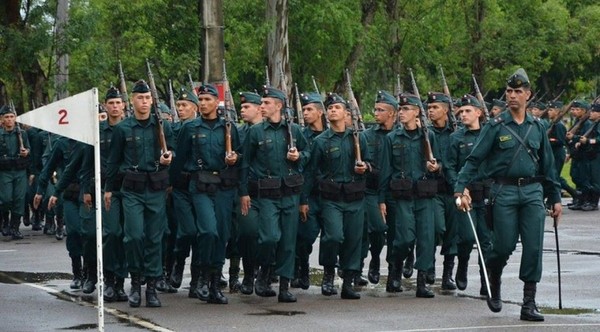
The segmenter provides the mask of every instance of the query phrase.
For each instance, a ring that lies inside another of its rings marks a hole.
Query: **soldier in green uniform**
[[[28,181],[27,170],[30,164],[29,156],[30,148],[27,133],[21,130],[16,121],[16,113],[11,107],[3,106],[0,110],[0,115],[3,124],[0,130],[0,183],[2,183],[2,188],[0,188],[0,213],[5,214],[10,211],[10,220],[6,217],[2,230],[3,235],[8,236],[15,240],[23,239],[23,235],[20,232],[19,228],[25,207],[25,199]]]
[[[490,111],[490,117],[494,118],[495,117],[506,110],[506,107],[507,105],[505,101],[497,99],[493,99],[492,103],[492,107]]]
[[[190,175],[188,172],[183,172],[175,173],[172,167],[170,170],[173,189],[169,196],[173,207],[174,216],[177,221],[176,230],[176,238],[174,248],[174,252],[175,260],[170,275],[169,282],[172,287],[177,288],[181,286],[186,259],[192,249],[192,263],[196,259],[197,249],[195,245],[197,238],[197,231],[195,225],[195,218],[193,208],[192,197],[188,189],[189,185]],[[175,139],[175,145],[177,148],[179,134],[185,124],[192,121],[197,118],[198,110],[198,99],[194,91],[182,90],[179,95],[176,104],[178,114],[180,121],[173,124],[173,131]],[[197,298],[196,289],[200,275],[199,266],[190,265],[192,277],[188,294],[189,298]],[[184,160],[187,156],[179,156],[175,155],[174,159],[183,158]]]
[[[146,307],[160,307],[161,303],[156,294],[156,282],[163,272],[161,260],[161,244],[166,225],[165,204],[166,190],[169,185],[168,167],[172,159],[171,151],[161,151],[157,129],[159,119],[151,115],[153,100],[148,84],[141,79],[134,84],[131,100],[134,110],[133,116],[125,119],[114,127],[107,164],[107,177],[104,196],[104,202],[107,212],[111,209],[113,191],[120,189],[122,197],[122,208],[124,215],[124,244],[128,270],[131,275],[131,290],[129,296],[129,306],[134,307],[141,306],[141,278],[143,273],[146,278]],[[172,131],[168,122],[163,122],[163,132],[168,150],[172,149]],[[122,173],[122,184],[117,180]]]
[[[240,288],[242,294],[249,295],[253,293],[254,287],[255,270],[258,268],[256,255],[258,242],[258,211],[256,205],[251,205],[247,215],[242,215],[241,211],[240,200],[236,199],[234,203],[234,217],[238,224],[238,248],[242,260],[244,275]],[[258,123],[262,122],[262,115],[260,110],[261,100],[261,96],[253,92],[240,92],[240,99],[241,107],[240,114],[244,123],[238,127],[238,134],[240,138],[240,143],[243,148],[245,139],[250,127]]]
[[[244,154],[239,192],[242,215],[247,215],[252,205],[256,205],[258,212],[258,221],[259,233],[257,253],[257,262],[260,267],[255,284],[255,292],[258,296],[267,297],[277,295],[270,287],[269,277],[271,265],[275,263],[275,272],[280,278],[278,302],[296,302],[296,297],[289,292],[289,282],[294,276],[295,252],[299,211],[299,199],[303,178],[299,168],[310,158],[310,153],[306,150],[308,146],[299,126],[293,123],[289,115],[285,121],[282,117],[282,112],[289,112],[286,108],[286,97],[283,92],[274,88],[265,87],[262,96],[261,112],[265,121],[251,127],[246,136],[243,148]]]
[[[328,296],[334,295],[334,270],[339,257],[339,267],[343,272],[343,283],[341,293],[342,299],[359,299],[361,295],[353,289],[352,283],[356,275],[360,273],[360,257],[362,234],[364,226],[364,199],[366,187],[365,174],[370,167],[370,157],[365,137],[345,124],[346,111],[349,107],[344,99],[337,94],[329,93],[325,102],[330,127],[315,139],[312,146],[310,163],[306,171],[306,184],[304,188],[304,196],[308,197],[312,191],[312,187],[317,186],[320,193],[321,205],[322,231],[319,256],[319,263],[324,266],[324,274],[322,284],[322,294]]]
[[[235,194],[235,187],[238,182],[238,155],[236,151],[239,147],[239,140],[235,126],[218,117],[218,92],[214,86],[206,84],[200,87],[198,91],[199,109],[202,117],[186,123],[181,130],[178,138],[175,162],[173,166],[173,173],[185,172],[189,173],[188,189],[195,218],[191,227],[196,233],[196,240],[194,244],[192,266],[200,269],[202,276],[199,280],[195,290],[197,297],[201,300],[216,304],[227,304],[228,300],[221,292],[219,284],[225,259],[225,249],[230,235],[229,231]]]
[[[464,95],[461,100],[461,106],[459,110],[461,121],[464,126],[450,135],[450,141],[446,153],[444,171],[450,185],[454,187],[458,173],[463,166],[467,157],[471,152],[480,133],[483,112],[480,103],[474,96]],[[457,239],[457,247],[458,265],[455,279],[458,290],[465,290],[467,286],[468,264],[475,240],[468,216],[464,212],[454,209]],[[481,248],[486,258],[491,248],[491,236],[490,231],[485,221],[485,210],[484,199],[486,191],[489,191],[489,185],[481,177],[470,182],[468,187],[473,206],[471,212]],[[480,295],[487,295],[483,269],[480,269],[481,282]]]
[[[589,119],[592,125],[586,132],[587,135],[581,136],[578,143],[576,144],[576,148],[583,150],[585,158],[589,161],[590,188],[588,192],[588,197],[587,202],[580,208],[584,211],[594,211],[598,210],[598,205],[600,197],[600,142],[598,141],[600,138],[600,100],[597,99],[595,103],[591,105]]]
[[[524,283],[524,299],[521,311],[521,320],[534,321],[543,321],[544,317],[539,313],[535,302],[536,286],[541,279],[542,269],[542,256],[545,214],[544,195],[548,196],[548,203],[553,207],[552,216],[557,218],[561,216],[560,190],[550,143],[547,136],[545,127],[526,112],[527,100],[531,97],[530,82],[524,70],[520,67],[507,81],[506,93],[509,111],[503,113],[486,124],[457,178],[454,190],[455,196],[461,198],[460,209],[469,210],[470,199],[465,189],[469,182],[478,174],[481,163],[486,162],[485,175],[494,180],[490,196],[493,220],[492,248],[486,260],[490,280],[491,296],[487,299],[488,307],[494,312],[499,312],[502,308],[500,285],[502,272],[520,237],[522,245],[522,253],[519,277]]]
[[[318,190],[314,190],[306,197],[302,196],[301,201],[301,207],[296,246],[296,262],[295,269],[296,273],[295,278],[291,283],[291,287],[296,288],[308,289],[310,285],[309,275],[310,269],[309,258],[313,248],[312,246],[320,232],[322,221],[320,216],[321,212],[321,206],[318,196]],[[305,125],[302,133],[311,147],[316,137],[324,131],[323,117],[324,111],[324,105],[319,94],[312,92],[301,94],[301,102]]]
[[[434,210],[436,227],[436,242],[441,244],[441,253],[444,257],[441,288],[445,290],[455,290],[456,286],[452,277],[456,254],[456,239],[455,206],[451,188],[448,182],[444,177],[442,173],[437,176],[438,186],[438,192],[435,198]],[[427,105],[428,117],[431,121],[430,131],[434,133],[439,148],[444,151],[449,147],[450,135],[453,131],[448,114],[450,103],[449,97],[442,93],[436,92],[429,92],[427,98]],[[427,282],[432,285],[435,280],[435,270],[434,268],[427,273]],[[442,159],[438,160],[438,164],[443,168],[445,164],[445,155],[441,154]]]
[[[559,101],[552,101],[548,103],[548,109],[547,111],[549,123],[550,122],[547,132],[552,149],[555,161],[555,165],[561,186],[561,188],[565,190],[575,199],[577,195],[577,191],[569,185],[561,175],[566,158],[566,127],[561,119],[558,118],[562,108],[563,108],[563,103]]]
[[[367,276],[369,281],[374,284],[378,284],[380,277],[380,255],[385,243],[387,227],[380,212],[378,202],[378,197],[379,175],[382,167],[381,163],[381,154],[385,137],[393,128],[395,123],[398,106],[398,101],[393,95],[386,91],[381,90],[377,92],[374,108],[376,125],[371,127],[364,132],[368,147],[369,158],[371,161],[371,171],[367,173],[366,177],[365,216],[361,255],[362,260],[366,257],[370,249],[371,257]],[[395,272],[395,266],[390,261],[389,274],[397,276]],[[389,283],[394,278],[388,278]],[[389,291],[394,291],[391,289],[386,289]]]
[[[570,175],[572,180],[576,187],[576,190],[581,193],[574,198],[573,204],[567,207],[572,210],[581,210],[589,198],[590,184],[588,175],[590,174],[590,163],[583,153],[583,149],[579,149],[575,148],[581,137],[592,125],[588,118],[589,103],[584,100],[576,100],[572,102],[570,111],[572,116],[576,121],[572,128],[566,132],[568,155],[567,159],[571,159],[571,164]]]
[[[392,245],[388,250],[392,250],[391,258],[399,267],[406,258],[411,248],[416,244],[416,256],[415,267],[418,271],[416,297],[432,298],[435,294],[426,286],[426,274],[433,266],[435,243],[434,199],[437,192],[437,180],[433,174],[441,172],[441,167],[436,161],[439,157],[434,134],[417,125],[417,117],[422,107],[421,102],[414,94],[400,94],[400,100],[399,119],[404,127],[395,129],[386,136],[383,149],[379,187],[379,204],[382,215],[387,219],[388,224],[394,223],[395,236]],[[395,211],[388,216],[393,216],[393,221],[388,217],[386,199],[388,192],[396,202],[392,207]],[[424,147],[425,137],[429,139],[433,159],[431,159]]]
[[[43,214],[41,209],[33,209],[33,200],[37,186],[36,179],[37,181],[37,176],[41,170],[41,167],[37,167],[37,165],[41,164],[41,154],[43,150],[42,145],[41,130],[34,127],[30,127],[25,130],[27,133],[31,148],[30,151],[30,157],[31,163],[28,178],[28,185],[26,198],[26,202],[33,215],[32,230],[37,231],[42,229],[41,223],[43,219]]]

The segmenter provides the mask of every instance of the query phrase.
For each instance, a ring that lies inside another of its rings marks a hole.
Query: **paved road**
[[[187,297],[187,285],[191,275],[185,274],[184,287],[178,294],[161,294],[162,309],[129,308],[126,303],[106,303],[105,326],[106,331],[221,331],[228,330],[261,331],[269,330],[276,331],[389,331],[496,330],[525,331],[537,330],[550,331],[596,331],[600,330],[600,226],[600,212],[577,212],[566,210],[559,228],[562,271],[562,298],[563,310],[558,310],[556,248],[551,219],[546,224],[543,280],[538,287],[538,304],[547,317],[544,323],[522,322],[518,319],[522,297],[522,282],[518,280],[518,264],[521,252],[519,247],[509,262],[503,277],[503,293],[504,307],[501,313],[495,314],[489,311],[483,298],[479,296],[479,279],[474,250],[469,273],[469,286],[466,291],[444,292],[439,289],[439,277],[434,286],[436,297],[432,299],[415,298],[414,279],[403,279],[405,292],[398,294],[386,294],[384,284],[363,287],[361,300],[349,301],[320,295],[317,278],[321,271],[316,269],[314,285],[307,291],[296,291],[298,304],[279,304],[275,298],[227,294],[230,304],[225,306],[209,305]],[[24,228],[25,240],[11,241],[0,237],[0,331],[42,331],[95,329],[97,325],[97,310],[94,306],[95,294],[87,295],[69,290],[70,266],[64,243]],[[442,257],[437,257],[438,278],[441,271]],[[318,267],[314,254],[312,266]],[[385,267],[381,273],[387,274]]]

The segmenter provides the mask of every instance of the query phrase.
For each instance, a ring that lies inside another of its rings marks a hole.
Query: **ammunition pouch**
[[[266,198],[277,199],[282,197],[282,183],[280,178],[265,178],[257,180],[258,198]]]
[[[366,181],[362,180],[360,181],[356,181],[342,184],[343,194],[343,200],[346,202],[352,202],[362,200],[365,196],[366,185]]]
[[[435,179],[422,179],[416,181],[415,189],[417,198],[433,198],[437,194],[438,190],[438,181]]]
[[[224,189],[229,189],[237,186],[239,181],[239,172],[238,168],[228,167],[220,171],[221,187]]]
[[[334,201],[339,201],[341,198],[342,184],[328,180],[319,181],[319,189],[321,198]]]
[[[30,159],[28,155],[27,157],[24,158],[20,157],[14,160],[14,169],[17,170],[23,170],[27,169],[30,163]]]
[[[198,171],[193,174],[193,178],[195,182],[196,186],[196,190],[199,192],[211,193],[215,193],[219,188],[220,183],[221,185],[221,179],[219,176],[218,172],[202,171]]]
[[[396,199],[400,199],[409,200],[413,199],[414,195],[413,188],[413,183],[411,179],[406,179],[394,179],[390,181],[389,188],[393,198]]]
[[[173,179],[173,188],[184,191],[188,191],[189,185],[189,183],[191,179],[191,173],[187,172],[181,172],[177,177]]]
[[[146,185],[148,174],[144,172],[138,172],[126,171],[123,178],[122,185],[122,189],[125,191],[129,191],[137,193],[144,193],[145,189],[146,189]]]
[[[284,196],[291,195],[299,194],[302,190],[302,186],[304,183],[304,178],[302,174],[293,174],[287,176],[283,178],[283,183],[284,185],[282,189],[282,193]]]
[[[0,159],[0,171],[22,170],[26,170],[29,165],[29,161],[30,161],[29,157],[23,158],[18,157],[20,158],[12,159]]]
[[[155,192],[162,191],[166,190],[169,186],[170,185],[169,178],[168,170],[165,170],[167,169],[156,172],[148,173],[149,183],[149,190]]]
[[[80,188],[80,187],[79,183],[70,183],[64,191],[63,195],[63,199],[66,200],[70,201],[77,202],[79,198]]]

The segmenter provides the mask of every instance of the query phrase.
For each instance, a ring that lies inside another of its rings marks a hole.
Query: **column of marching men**
[[[535,286],[541,276],[541,227],[524,227],[512,211],[512,201],[524,195],[538,198],[522,208],[544,224],[542,213],[560,203],[560,186],[574,197],[572,210],[597,211],[600,194],[599,122],[600,104],[577,99],[565,105],[555,99],[547,104],[527,101],[531,95],[529,79],[522,68],[508,79],[506,101],[494,100],[488,119],[480,99],[470,95],[455,99],[443,93],[429,92],[423,101],[418,94],[377,92],[373,111],[376,124],[362,132],[356,129],[350,103],[338,94],[301,93],[303,127],[291,121],[286,93],[272,87],[263,87],[260,92],[240,92],[242,125],[231,122],[220,109],[218,88],[207,83],[194,90],[181,89],[175,103],[179,122],[173,122],[167,106],[154,104],[150,86],[142,79],[133,86],[131,100],[124,100],[120,91],[112,86],[103,99],[104,120],[100,124],[103,207],[94,207],[93,147],[33,128],[21,129],[15,122],[14,108],[3,105],[0,135],[0,158],[2,234],[20,240],[19,223],[65,240],[73,271],[71,287],[90,294],[96,289],[95,208],[102,208],[105,301],[128,301],[131,307],[141,306],[143,284],[147,307],[161,307],[157,292],[176,293],[184,280],[187,257],[191,276],[188,297],[216,304],[229,303],[222,289],[229,283],[229,292],[266,297],[277,296],[279,302],[297,302],[291,289],[309,289],[311,272],[310,259],[315,241],[319,239],[318,265],[322,266],[321,294],[328,296],[337,295],[336,274],[342,279],[341,299],[360,299],[360,286],[380,283],[383,258],[387,264],[386,293],[403,292],[402,277],[410,278],[416,268],[416,297],[434,298],[436,247],[442,256],[441,290],[467,289],[469,260],[476,240],[466,213],[456,208],[456,197],[470,213],[488,269],[492,294],[487,294],[484,271],[480,262],[480,294],[488,297],[488,304],[495,313],[501,309],[500,276],[520,234],[524,251],[519,275],[525,286],[521,320],[543,320],[535,304]],[[571,158],[571,177],[577,188],[572,188],[559,176],[566,159]],[[568,132],[561,118],[569,110],[575,122]],[[162,128],[168,151],[161,151],[156,128]],[[230,258],[229,281],[222,276],[226,258]],[[153,115],[154,106],[162,110],[160,119]],[[123,281],[129,276],[131,283],[128,294]],[[123,117],[130,102],[133,116]],[[540,204],[543,183],[546,205]],[[507,218],[518,220],[516,225],[504,222]],[[367,258],[367,279],[362,275]],[[525,175],[515,169],[531,169]],[[453,113],[459,121],[449,121]],[[386,244],[387,255],[380,257]],[[271,286],[279,282],[278,292]]]

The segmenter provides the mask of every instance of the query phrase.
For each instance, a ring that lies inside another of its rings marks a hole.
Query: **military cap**
[[[550,108],[557,108],[559,109],[563,107],[564,106],[563,102],[559,101],[549,101],[547,107]]]
[[[478,108],[482,108],[481,104],[478,99],[474,96],[469,94],[465,94],[461,99],[461,107],[464,106],[472,106]]]
[[[240,103],[242,104],[246,103],[250,103],[258,105],[262,105],[261,96],[254,92],[241,92],[239,93],[240,97]]]
[[[438,92],[429,92],[427,96],[427,103],[445,103],[449,105],[450,101],[449,97],[442,93]]]
[[[349,109],[349,105],[348,105],[347,101],[337,94],[332,92],[328,92],[324,104],[327,107],[331,106],[330,105],[339,103],[343,104],[346,109]]]
[[[589,111],[590,105],[587,101],[580,99],[576,99],[578,100],[574,100],[571,107],[582,108]]]
[[[262,97],[266,97],[275,98],[280,100],[283,102],[287,101],[286,100],[286,96],[284,92],[280,90],[271,87],[263,86],[263,90]]]
[[[537,108],[541,110],[545,110],[547,109],[547,105],[545,103],[541,102],[537,102],[536,104]]]
[[[392,94],[388,92],[383,90],[378,90],[376,98],[375,103],[384,103],[392,106],[396,110],[398,109],[399,105],[399,104],[396,98]]]
[[[145,80],[138,80],[138,81],[134,83],[134,86],[132,90],[132,93],[146,93],[150,92],[150,88],[146,82]]]
[[[461,99],[462,98],[453,98],[453,105],[456,107],[460,107],[462,106]]]
[[[401,93],[399,97],[399,104],[400,106],[409,105],[418,106],[422,105],[421,102],[417,96],[409,93]]]
[[[218,91],[215,86],[207,83],[206,84],[202,84],[198,89],[198,96],[202,95],[203,94],[208,94],[218,98],[219,96]]]
[[[530,82],[528,77],[524,69],[523,68],[519,68],[516,72],[509,77],[507,81],[507,85],[512,88],[529,87],[530,87]]]
[[[10,112],[10,108],[6,105],[2,105],[4,106],[0,107],[0,116],[4,116],[3,115],[8,113]]]
[[[487,110],[488,108],[488,110],[492,108],[492,103],[485,101],[484,101],[486,108]]]
[[[122,96],[119,90],[113,86],[111,86],[107,91],[105,97],[105,101],[109,100],[107,99],[122,98]]]
[[[505,109],[507,105],[507,103],[505,101],[497,99],[493,99],[492,102],[492,107],[497,107],[503,109]]]
[[[161,113],[165,113],[172,114],[170,109],[169,108],[165,103],[159,102],[158,105],[159,110]]]
[[[600,101],[596,102],[591,105],[590,111],[595,112],[600,112]]]
[[[180,91],[178,98],[178,100],[183,101],[183,100],[188,101],[196,105],[197,105],[199,101],[195,93],[186,89],[182,88]]]
[[[301,94],[300,98],[302,106],[309,105],[307,104],[315,103],[319,104],[322,103],[321,95],[315,92],[307,92]]]

